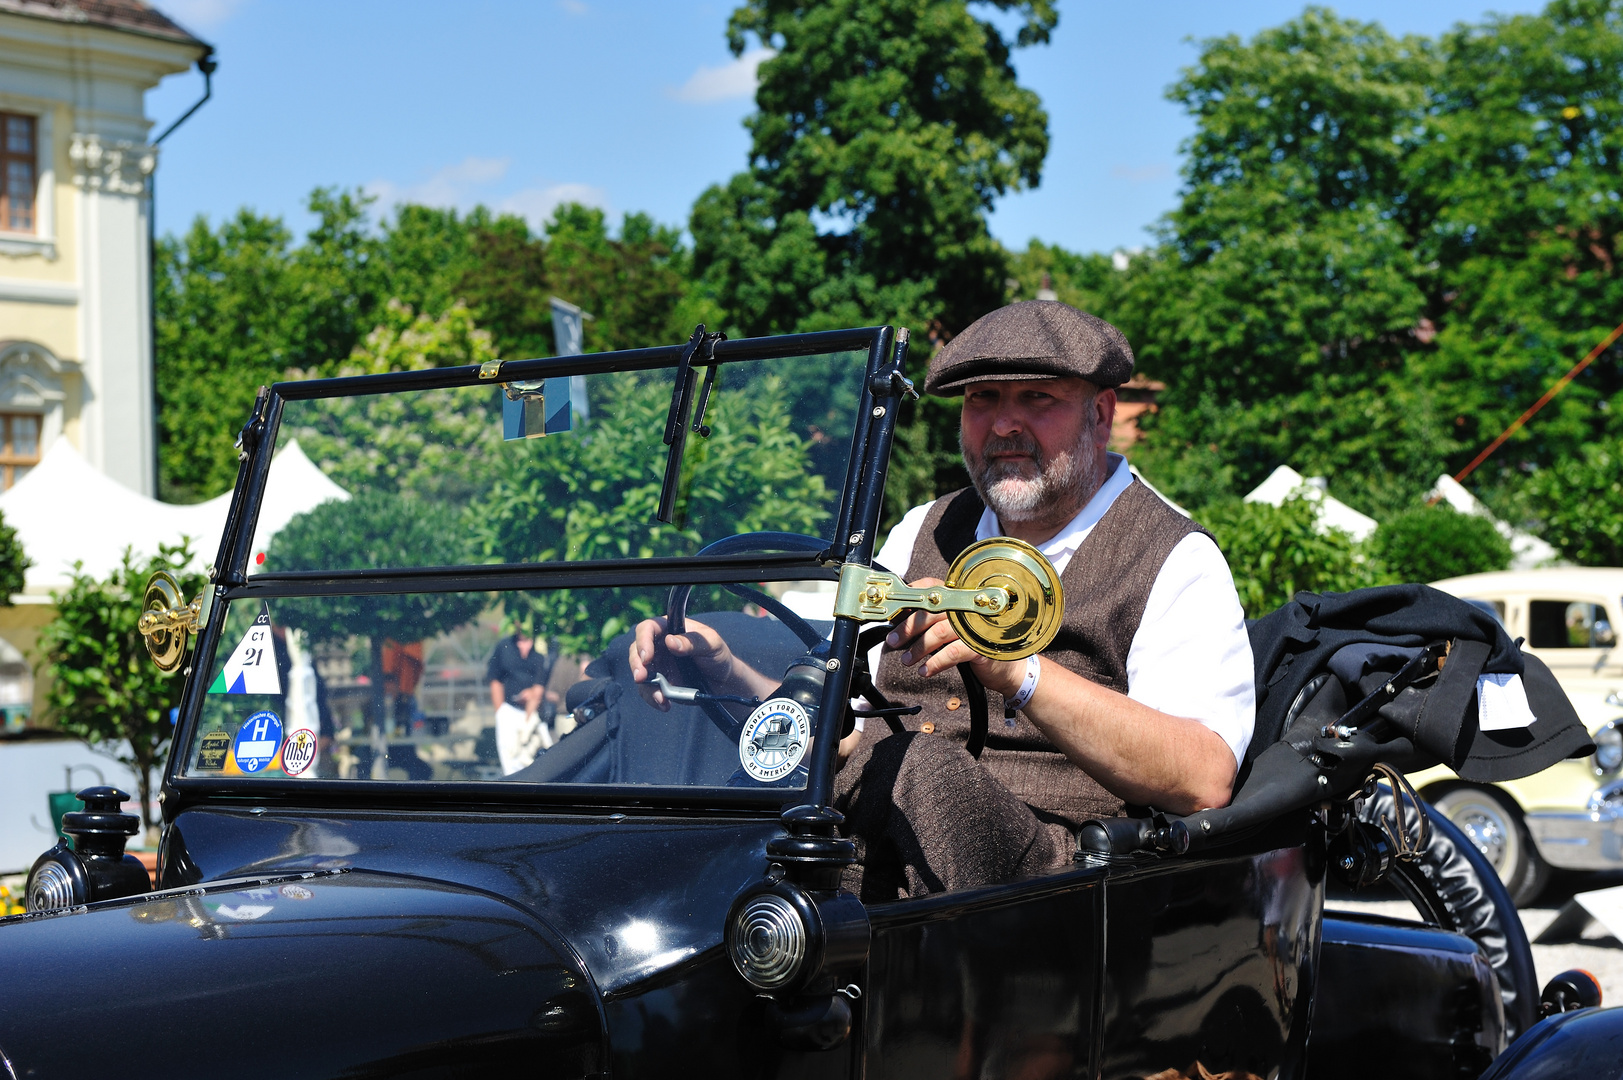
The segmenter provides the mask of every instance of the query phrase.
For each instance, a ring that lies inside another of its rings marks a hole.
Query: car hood
[[[600,992],[610,998],[721,945],[727,911],[739,892],[766,875],[766,842],[784,831],[778,817],[730,818],[714,815],[647,817],[618,814],[439,814],[416,811],[338,812],[207,808],[188,809],[168,828],[165,883],[280,872],[338,869],[369,870],[453,883],[507,899],[542,920],[575,950]]]
[[[0,1018],[0,1049],[18,1080],[102,1076],[354,1077],[433,1074],[447,1067],[471,1075],[587,1076],[600,1069],[604,1028],[596,991],[578,958],[533,912],[470,888],[390,874],[340,870],[265,875],[161,892],[56,914],[26,915],[0,920],[0,980],[8,997]]]

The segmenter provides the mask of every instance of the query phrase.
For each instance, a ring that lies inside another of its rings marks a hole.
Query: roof
[[[88,574],[102,579],[120,564],[125,547],[132,547],[138,557],[156,555],[159,544],[175,544],[184,536],[193,539],[193,567],[201,569],[215,558],[233,496],[228,492],[200,504],[180,505],[159,502],[125,487],[90,465],[66,438],[57,438],[39,464],[0,497],[0,511],[6,525],[14,527],[32,564],[26,573],[26,592],[36,595],[67,587],[76,561]],[[295,515],[331,499],[346,500],[350,496],[310,461],[294,440],[277,453],[270,466],[252,550],[263,551],[270,538]]]
[[[151,6],[138,0],[0,0],[0,13],[9,13],[67,23],[94,25],[197,46],[207,50],[212,48]]]
[[[1446,579],[1432,583],[1437,589],[1459,596],[1475,596],[1485,592],[1522,593],[1543,591],[1598,595],[1610,598],[1623,598],[1623,567],[1553,567],[1489,572]]]
[[[1260,502],[1279,507],[1294,493],[1300,490],[1309,499],[1319,503],[1318,532],[1333,528],[1344,530],[1356,541],[1362,541],[1374,532],[1377,526],[1376,520],[1331,497],[1321,479],[1310,480],[1288,466],[1281,465],[1245,497],[1245,502]]]

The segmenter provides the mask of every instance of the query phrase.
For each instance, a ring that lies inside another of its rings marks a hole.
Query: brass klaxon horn
[[[996,660],[1019,660],[1040,652],[1054,640],[1063,616],[1063,597],[1059,576],[1050,562],[1034,546],[1010,537],[995,537],[970,545],[953,561],[943,586],[911,587],[893,573],[849,563],[842,568],[834,613],[864,621],[886,621],[907,610],[943,611],[960,638],[975,652]]]
[[[189,604],[184,603],[179,585],[169,573],[159,570],[148,579],[137,628],[144,638],[150,656],[160,671],[170,675],[181,667],[191,636],[198,632],[204,619],[204,604],[207,589]]]

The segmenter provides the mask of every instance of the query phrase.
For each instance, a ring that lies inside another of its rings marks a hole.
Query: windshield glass
[[[722,537],[765,529],[830,537],[845,476],[866,366],[864,352],[719,363],[693,370],[693,403],[669,523],[656,520],[667,463],[666,429],[677,372],[673,367],[549,378],[540,398],[532,396],[528,431],[546,430],[544,437],[514,437],[514,405],[498,384],[286,401],[249,572],[385,569],[466,564],[505,564],[685,556]]]
[[[673,599],[670,587],[581,588],[494,593],[457,592],[235,599],[226,605],[216,654],[197,658],[209,680],[200,715],[178,760],[179,775],[188,777],[443,782],[503,780],[544,784],[593,784],[791,790],[803,787],[816,707],[764,706],[791,671],[821,673],[821,664],[795,666],[829,632],[833,581],[695,587],[681,607],[689,622],[715,631],[743,666],[725,680],[698,667],[665,666],[668,709],[649,702],[632,678],[628,654],[637,622],[667,612]]]

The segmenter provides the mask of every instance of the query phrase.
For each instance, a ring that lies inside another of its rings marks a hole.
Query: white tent
[[[1375,531],[1377,523],[1374,519],[1357,511],[1329,495],[1323,478],[1307,478],[1288,466],[1281,465],[1255,489],[1245,496],[1245,502],[1259,502],[1278,507],[1295,492],[1302,491],[1310,499],[1319,504],[1318,525],[1320,532],[1334,527],[1344,530],[1356,541],[1363,541]]]
[[[41,595],[67,586],[74,563],[81,563],[85,572],[103,578],[120,563],[127,546],[139,556],[155,555],[160,543],[178,543],[182,537],[191,537],[195,567],[200,569],[215,559],[231,500],[229,492],[201,504],[179,505],[160,502],[130,490],[89,465],[67,439],[58,438],[37,466],[0,497],[0,511],[6,524],[15,529],[32,564],[26,575],[26,593]],[[347,500],[350,495],[320,471],[293,440],[272,461],[254,542],[254,551],[263,550],[270,537],[297,514],[332,499]]]
[[[1510,544],[1513,554],[1510,569],[1527,569],[1561,563],[1559,553],[1549,544],[1540,538],[1519,530],[1496,518],[1486,506],[1449,475],[1445,474],[1439,477],[1430,494],[1446,502],[1458,512],[1487,518],[1494,523],[1496,529]]]

